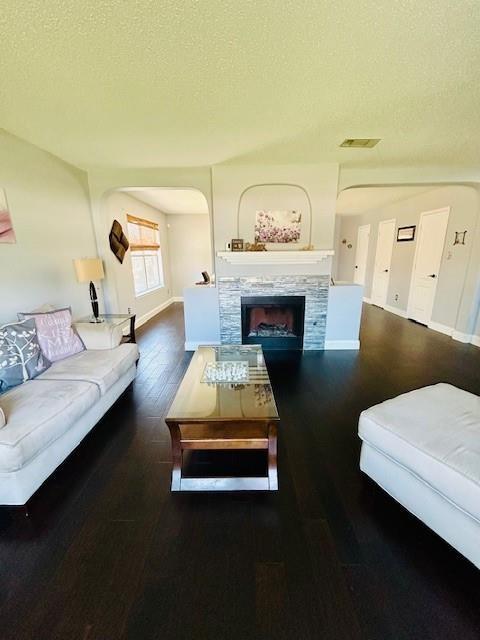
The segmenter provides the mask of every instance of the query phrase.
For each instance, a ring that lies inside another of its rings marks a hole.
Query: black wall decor
[[[397,231],[397,242],[406,242],[413,241],[415,237],[416,225],[410,225],[412,226],[399,227]]]
[[[454,246],[455,245],[465,245],[465,241],[467,230],[460,232],[455,232]]]

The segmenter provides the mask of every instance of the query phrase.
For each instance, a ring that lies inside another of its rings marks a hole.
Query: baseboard
[[[360,350],[360,340],[325,340],[324,349],[327,350]]]
[[[363,302],[367,303],[368,304],[372,304],[372,300],[371,298],[363,297]]]
[[[473,335],[464,333],[456,330],[440,323],[433,322],[428,325],[429,328],[442,333],[451,337],[455,340],[466,344],[470,343],[476,346],[480,346],[480,336]]]
[[[452,338],[463,343],[473,343],[473,339],[475,337],[470,334],[463,333],[459,331],[455,330],[454,330],[452,334]]]
[[[184,347],[186,352],[187,351],[194,351],[200,346],[216,346],[220,345],[220,341],[186,341]]]
[[[170,299],[171,301],[171,303],[176,302],[184,302],[184,297],[182,296],[175,296]]]
[[[431,322],[428,324],[428,328],[446,335],[451,337],[454,333],[454,329],[452,328],[437,322]]]
[[[407,311],[390,305],[385,305],[384,310],[385,310],[392,313],[404,318],[407,318]]]
[[[136,327],[140,327],[156,315],[165,309],[177,300],[172,297],[166,301],[151,310],[145,314],[136,319]]]

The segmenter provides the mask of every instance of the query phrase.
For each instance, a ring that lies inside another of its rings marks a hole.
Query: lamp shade
[[[103,261],[99,258],[83,258],[81,259],[75,259],[74,262],[75,269],[78,282],[82,283],[104,279]]]

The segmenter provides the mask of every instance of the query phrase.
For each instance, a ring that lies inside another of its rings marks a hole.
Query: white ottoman
[[[446,384],[442,383],[413,391],[365,410],[359,418],[359,435],[362,440],[360,468],[394,498],[472,562],[480,569],[480,397]]]

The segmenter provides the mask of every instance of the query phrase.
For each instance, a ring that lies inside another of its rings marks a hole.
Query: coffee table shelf
[[[268,449],[268,429],[259,425],[254,425],[232,424],[221,422],[223,423],[210,425],[206,424],[197,424],[180,425],[181,440],[180,441],[182,449],[203,450],[248,449]]]

